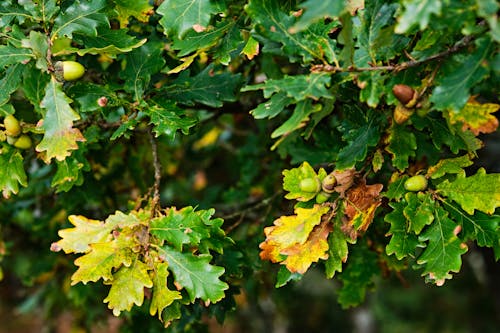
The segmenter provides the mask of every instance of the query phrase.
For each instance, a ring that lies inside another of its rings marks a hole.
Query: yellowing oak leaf
[[[71,107],[69,103],[72,101],[62,90],[62,85],[53,76],[45,90],[45,95],[41,103],[41,107],[46,110],[43,121],[38,124],[44,131],[44,136],[41,142],[37,145],[36,150],[43,153],[43,159],[47,164],[54,156],[57,160],[61,161],[71,154],[70,150],[78,149],[78,141],[86,141],[79,129],[73,127],[73,121],[80,119],[80,117]]]
[[[135,260],[133,264],[129,267],[122,267],[114,276],[113,280],[108,283],[111,284],[110,292],[103,302],[108,304],[108,308],[113,310],[114,316],[119,316],[121,311],[130,311],[134,303],[135,305],[141,306],[144,299],[144,288],[150,288],[154,285],[148,273],[148,266],[139,260]]]
[[[58,251],[62,249],[65,253],[81,253],[88,252],[90,248],[89,244],[104,242],[106,239],[111,237],[110,233],[113,227],[112,225],[105,224],[101,221],[97,220],[89,219],[83,216],[72,215],[67,219],[76,227],[60,230],[57,234],[62,238],[51,246],[51,250]]]
[[[170,305],[177,299],[181,299],[182,297],[179,291],[175,291],[168,289],[167,283],[167,279],[169,274],[168,269],[168,263],[156,263],[156,268],[153,280],[153,295],[150,307],[150,313],[153,317],[158,312],[158,318],[163,321],[162,317],[162,313],[164,309]]]
[[[281,253],[287,255],[287,258],[282,262],[290,272],[304,274],[313,262],[318,262],[320,258],[324,260],[328,259],[328,252],[329,246],[327,240],[328,236],[332,230],[332,226],[329,220],[324,220],[321,224],[315,227],[304,244],[296,244],[283,250]]]
[[[71,285],[81,282],[85,284],[90,281],[95,282],[101,278],[105,281],[113,280],[113,275],[112,270],[123,266],[130,266],[133,261],[139,255],[131,251],[135,244],[135,242],[133,238],[122,233],[111,242],[95,243],[90,245],[90,252],[75,260],[75,265],[79,267],[77,271],[71,276]]]
[[[497,112],[500,108],[500,104],[486,103],[482,104],[478,102],[472,97],[466,104],[463,109],[458,112],[449,111],[450,123],[463,122],[463,130],[470,129],[476,136],[481,133],[493,133],[498,127],[499,123],[498,119],[491,114]]]
[[[304,244],[308,239],[313,228],[321,222],[321,217],[329,211],[330,207],[326,206],[316,205],[311,209],[303,208],[295,208],[296,215],[290,216],[283,216],[274,221],[274,226],[268,227],[264,229],[266,240],[258,246],[261,248],[260,258],[264,260],[269,260],[273,262],[278,262],[282,260],[281,255],[283,250],[297,244]]]

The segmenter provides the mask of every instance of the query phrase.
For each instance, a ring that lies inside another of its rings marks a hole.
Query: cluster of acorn
[[[300,181],[299,187],[302,192],[312,193],[316,193],[315,201],[319,204],[324,203],[329,199],[331,195],[335,190],[335,186],[337,185],[337,181],[333,173],[329,173],[321,182],[318,177],[310,178],[305,178]],[[404,183],[404,187],[407,191],[416,192],[422,191],[426,189],[428,184],[427,178],[423,175],[416,175],[407,179]]]
[[[20,122],[12,115],[7,115],[3,121],[4,130],[3,132],[5,136],[7,142],[17,148],[22,149],[29,149],[32,145],[32,141],[30,137],[26,134],[22,134],[22,130]],[[2,138],[4,137],[2,134]]]
[[[317,177],[311,178],[305,178],[300,181],[299,187],[302,192],[316,193],[315,199],[318,204],[326,202],[334,191],[337,181],[333,173],[329,173],[322,181]]]
[[[398,84],[394,85],[392,89],[393,93],[400,103],[397,104],[394,111],[393,116],[397,124],[401,124],[407,121],[415,111],[415,107],[419,98],[418,92],[409,86],[404,84]]]

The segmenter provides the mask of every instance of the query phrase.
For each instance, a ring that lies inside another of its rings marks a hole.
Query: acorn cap
[[[416,92],[414,89],[407,85],[403,84],[396,84],[398,85],[394,85],[392,89],[393,93],[398,100],[404,105],[407,105],[415,96]]]
[[[62,82],[63,80],[64,82],[64,65],[62,61],[57,61],[54,65],[54,73],[57,80]]]

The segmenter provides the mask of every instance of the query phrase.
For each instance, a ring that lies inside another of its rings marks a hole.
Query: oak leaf
[[[476,101],[473,96],[459,112],[450,111],[449,114],[450,122],[453,124],[458,122],[462,122],[462,129],[465,130],[470,129],[476,136],[482,133],[490,133],[495,132],[498,127],[499,123],[498,119],[491,114],[497,112],[500,108],[500,104],[486,103],[482,104]]]
[[[366,231],[373,219],[376,209],[381,203],[380,193],[384,185],[380,184],[367,185],[364,180],[354,187],[348,190],[345,202],[345,209],[346,225],[354,229],[355,231],[362,232]]]
[[[327,240],[328,236],[332,230],[332,225],[328,220],[324,220],[319,225],[315,227],[304,244],[296,244],[283,250],[281,253],[288,256],[281,264],[285,264],[287,268],[290,272],[304,274],[313,262],[318,262],[320,258],[324,260],[328,259],[328,254],[329,246]]]
[[[303,208],[295,208],[296,215],[290,216],[283,216],[274,221],[274,226],[264,228],[266,240],[260,244],[261,251],[260,256],[262,260],[269,260],[273,262],[279,262],[283,260],[283,250],[298,244],[304,244],[309,237],[314,227],[320,223],[322,215],[326,214],[330,208],[326,206],[316,205],[311,209]]]

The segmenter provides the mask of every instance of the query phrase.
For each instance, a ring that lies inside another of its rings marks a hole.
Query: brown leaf
[[[341,197],[345,196],[345,192],[351,187],[354,182],[354,179],[357,174],[357,173],[355,169],[346,169],[348,170],[339,171],[335,170],[333,173],[337,182],[337,186],[333,189],[340,194]]]
[[[350,189],[347,193],[347,197],[345,201],[345,210],[344,212],[347,219],[347,224],[352,227],[357,231],[364,232],[372,222],[376,209],[381,203],[380,193],[384,185],[380,184],[367,185],[364,180],[355,187]]]

